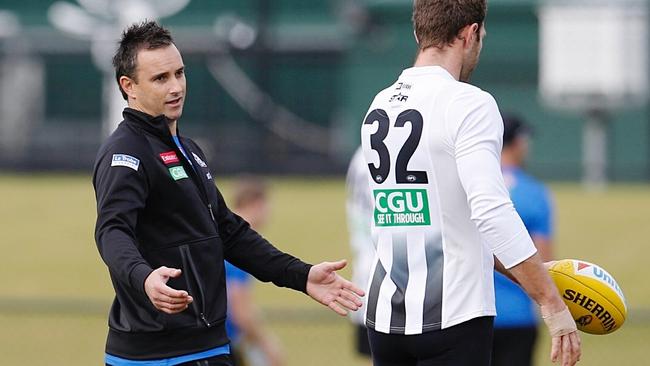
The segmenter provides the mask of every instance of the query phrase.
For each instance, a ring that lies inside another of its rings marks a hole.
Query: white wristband
[[[551,337],[561,336],[577,331],[577,327],[575,322],[567,307],[564,310],[557,313],[545,316],[542,317],[549,330]]]

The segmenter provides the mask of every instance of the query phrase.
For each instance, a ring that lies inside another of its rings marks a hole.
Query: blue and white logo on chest
[[[200,166],[204,168],[207,168],[207,165],[196,153],[192,152],[194,159],[199,165]]]

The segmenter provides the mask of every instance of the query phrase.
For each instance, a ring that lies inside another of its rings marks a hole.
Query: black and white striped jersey
[[[374,245],[371,235],[371,222],[374,205],[367,178],[368,170],[362,149],[358,148],[351,159],[346,177],[346,208],[350,245],[353,254],[352,271],[352,282],[360,286],[367,284],[370,276],[370,271],[375,255]],[[364,311],[356,311],[349,314],[352,321],[357,324],[365,324]]]
[[[493,254],[509,269],[532,255],[536,250],[521,220],[515,211],[502,178],[500,165],[503,125],[496,103],[489,94],[471,85],[456,81],[444,68],[432,66],[406,69],[395,83],[377,95],[370,107],[361,129],[362,144],[374,207],[372,214],[372,232],[376,250],[367,291],[366,323],[369,328],[385,333],[410,335],[446,328],[477,317],[495,315],[493,280]]]

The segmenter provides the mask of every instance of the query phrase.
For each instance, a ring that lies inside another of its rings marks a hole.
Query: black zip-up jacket
[[[190,139],[179,137],[190,163],[174,143],[165,116],[154,117],[127,107],[123,114],[124,120],[99,150],[95,163],[93,181],[97,203],[96,243],[102,258],[107,265],[116,295],[110,311],[106,352],[119,357],[138,360],[167,358],[202,351],[229,343],[225,330],[226,296],[224,258],[263,281],[305,292],[308,273],[311,266],[278,250],[258,234],[241,218],[229,210],[214,182],[201,149]],[[195,299],[185,311],[172,316],[155,309],[144,291],[144,281],[152,271],[161,266],[182,269],[182,276],[168,280],[170,287],[188,292]]]

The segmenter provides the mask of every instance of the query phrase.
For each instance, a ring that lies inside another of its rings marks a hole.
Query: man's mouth
[[[171,107],[175,107],[179,105],[180,105],[181,101],[182,101],[183,97],[180,97],[176,98],[166,102],[165,104],[171,106]]]

